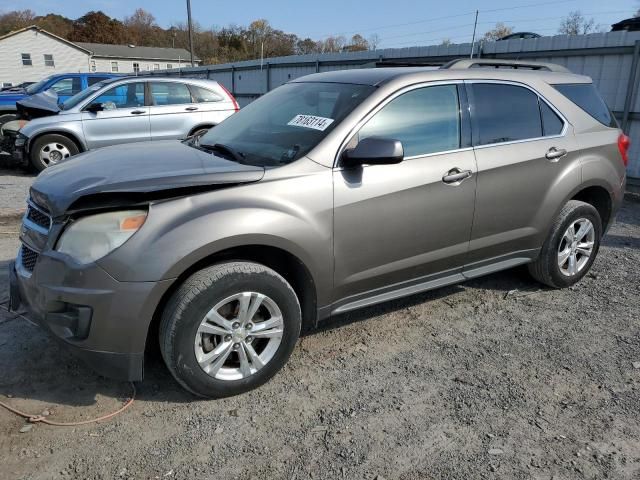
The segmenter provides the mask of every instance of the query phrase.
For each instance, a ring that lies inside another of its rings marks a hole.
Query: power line
[[[319,35],[320,39],[326,37],[360,33],[365,32],[412,25],[437,21],[468,16],[475,15],[475,11],[469,12],[453,15],[420,20],[405,23],[395,24],[390,24],[357,30],[340,32],[336,33],[336,32]],[[480,14],[519,9],[536,7],[553,4],[553,5],[578,2],[583,0],[556,0],[554,1],[549,1],[533,3],[516,6],[485,10],[480,10]]]
[[[460,25],[455,25],[439,29],[401,34],[400,35],[386,36],[381,38],[381,43],[384,43],[391,39],[409,37],[417,35],[424,35],[451,30],[459,30],[464,28],[473,26],[473,24],[464,24]],[[478,22],[478,24],[486,24],[509,23],[530,23],[535,21],[552,20],[558,19],[557,15],[552,17],[545,17],[524,19],[497,20]],[[585,13],[582,15],[610,15],[624,13],[628,10],[621,10],[619,11],[595,12]],[[544,28],[534,28],[538,31],[546,31],[555,30],[559,27],[548,27]],[[470,36],[470,34],[466,34],[448,38],[460,38]],[[412,43],[410,40],[409,42],[395,43],[400,45]]]

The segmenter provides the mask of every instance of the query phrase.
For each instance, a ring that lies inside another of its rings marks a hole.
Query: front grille
[[[27,219],[40,227],[48,231],[51,225],[51,220],[50,216],[45,213],[31,204],[29,204],[26,217]]]
[[[33,272],[36,263],[38,258],[39,254],[25,245],[23,244],[21,248],[21,263],[23,268],[28,272]]]

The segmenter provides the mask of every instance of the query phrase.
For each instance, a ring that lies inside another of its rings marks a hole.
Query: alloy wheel
[[[268,296],[255,292],[242,292],[226,298],[218,303],[211,309],[200,323],[195,337],[194,350],[197,362],[205,373],[219,380],[239,380],[249,377],[261,369],[273,358],[282,340],[284,329],[284,323],[281,311],[277,304]]]
[[[558,265],[562,274],[566,276],[572,276],[576,275],[584,269],[594,252],[595,240],[595,231],[593,223],[588,219],[584,218],[580,218],[571,223],[565,232],[560,242],[558,250]]]
[[[54,142],[44,145],[40,150],[40,159],[42,163],[48,166],[59,162],[62,160],[71,156],[69,149],[64,145],[60,143]]]

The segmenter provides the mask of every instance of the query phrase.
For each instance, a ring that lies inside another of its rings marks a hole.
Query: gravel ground
[[[546,290],[528,278],[525,269],[517,269],[343,316],[321,330],[301,339],[287,367],[263,388],[238,397],[216,401],[201,401],[180,390],[155,356],[147,359],[147,379],[139,385],[134,406],[110,422],[74,428],[58,428],[40,424],[31,426],[4,410],[0,411],[1,478],[48,479],[54,478],[247,479],[571,479],[640,479],[640,198],[629,196],[589,275],[579,285],[563,291]],[[27,321],[0,311],[0,399],[28,412],[48,412],[55,421],[78,421],[116,410],[130,393],[130,385],[99,378]],[[0,298],[6,298],[6,269],[17,248],[17,223],[9,220],[0,226]],[[29,180],[21,177],[10,186],[2,174],[2,207],[13,197],[7,208],[21,207]]]

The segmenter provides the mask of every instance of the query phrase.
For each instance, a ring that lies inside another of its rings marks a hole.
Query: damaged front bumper
[[[27,309],[27,317],[47,330],[100,375],[120,380],[137,381],[142,380],[144,353],[148,330],[157,305],[170,285],[171,281],[151,282],[119,282],[96,264],[80,265],[57,251],[38,253],[23,243],[15,262],[10,267],[10,309],[16,310],[21,306]]]
[[[27,150],[28,142],[28,138],[19,131],[27,122],[26,120],[16,120],[4,124],[0,130],[0,150],[10,155],[13,161],[18,164],[24,166],[28,163],[28,154]]]

